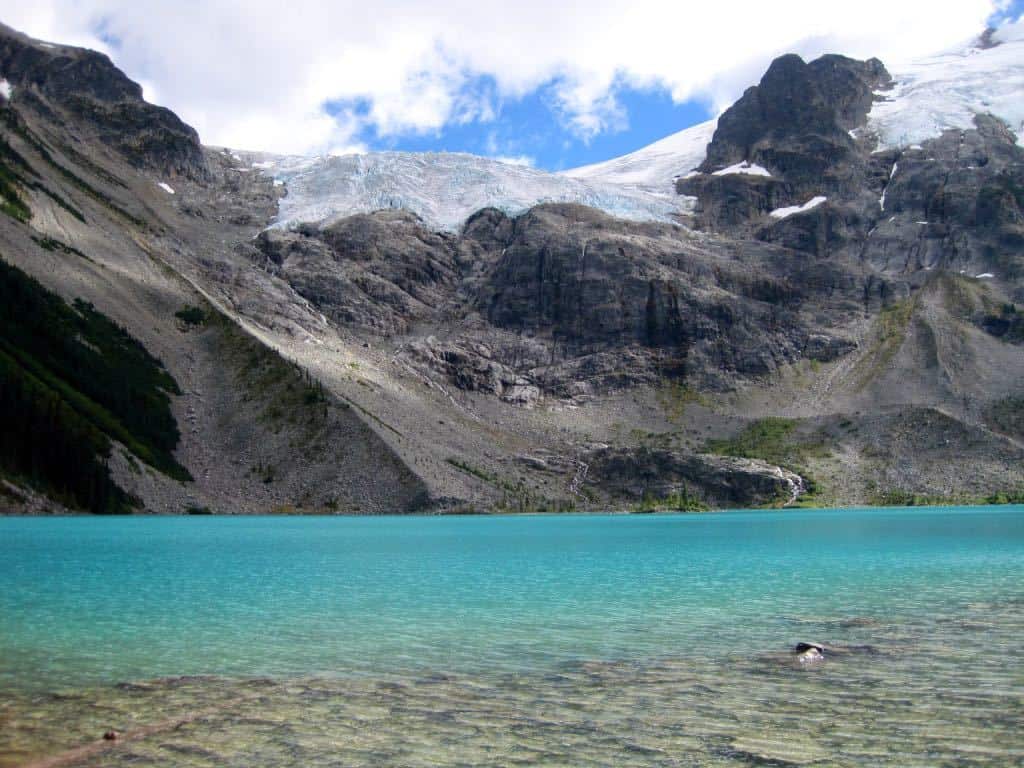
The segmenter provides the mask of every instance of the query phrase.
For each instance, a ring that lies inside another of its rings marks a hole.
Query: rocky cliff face
[[[885,162],[891,162],[889,177],[878,204],[878,214],[874,231],[863,242],[863,258],[881,272],[904,274],[936,269],[974,276],[985,273],[1014,284],[1013,295],[1020,301],[1019,282],[1024,273],[1022,258],[1024,237],[1024,151],[1006,126],[992,116],[978,115],[975,130],[951,130],[919,147],[885,153]]]
[[[354,327],[391,336],[407,332],[414,323],[434,317],[449,298],[458,275],[453,238],[431,232],[412,214],[399,210],[350,217],[321,230],[313,226],[301,227],[294,231],[267,230],[260,234],[256,247],[278,273],[293,286],[298,293],[335,321]]]
[[[191,505],[222,511],[398,511],[582,509],[691,502],[717,506],[779,505],[813,492],[818,503],[857,503],[915,498],[971,499],[1024,486],[1014,408],[1024,394],[1023,280],[1024,155],[1006,126],[990,116],[908,148],[880,150],[864,121],[890,79],[882,63],[827,56],[810,63],[785,55],[721,118],[698,171],[679,181],[678,191],[698,198],[694,215],[677,223],[628,221],[570,202],[538,205],[514,217],[485,206],[454,231],[439,231],[409,211],[385,210],[270,229],[283,189],[231,152],[207,150],[171,112],[144,103],[140,89],[99,54],[40,43],[0,29],[0,74],[14,86],[0,113],[13,203],[0,216],[0,254],[69,299],[83,297],[130,330],[182,385],[172,404],[183,438],[175,457],[194,479],[190,484],[132,469],[121,451],[110,456],[116,478],[149,509],[178,512]],[[173,177],[173,196],[157,184]]]
[[[863,275],[842,268],[808,281],[807,270],[778,249],[754,243],[742,256],[723,243],[701,238],[678,226],[624,222],[583,206],[542,205],[514,220],[492,209],[472,218],[459,238],[431,233],[411,214],[387,212],[352,217],[321,229],[309,225],[292,232],[265,231],[257,241],[261,260],[324,314],[348,326],[402,341],[413,364],[430,367],[460,388],[503,394],[509,386],[568,399],[663,380],[691,381],[705,388],[729,389],[735,376],[765,376],[798,359],[831,360],[855,344],[827,319],[819,319],[802,308],[821,302],[858,303]],[[445,329],[446,341],[411,339],[422,326]]]

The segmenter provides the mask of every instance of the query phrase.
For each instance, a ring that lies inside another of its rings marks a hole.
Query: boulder
[[[680,495],[695,498],[712,507],[746,507],[782,504],[796,497],[803,489],[803,479],[797,474],[760,460],[692,453],[663,449],[640,448],[636,449],[609,448],[592,452],[584,461],[589,465],[587,484],[596,486],[613,497],[637,502]]]

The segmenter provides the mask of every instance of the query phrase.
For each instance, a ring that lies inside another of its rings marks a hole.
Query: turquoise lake
[[[90,742],[111,727],[131,736],[155,724],[168,725],[68,763],[76,765],[724,765],[1024,765],[1024,507],[1012,507],[728,512],[719,514],[333,518],[2,518],[0,534],[0,766],[18,765]],[[798,640],[835,646],[824,661],[801,665],[791,651]]]

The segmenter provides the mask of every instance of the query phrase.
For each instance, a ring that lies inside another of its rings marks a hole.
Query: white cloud
[[[493,159],[507,164],[514,165],[532,167],[535,165],[535,159],[526,155],[509,156],[501,155],[495,155]]]
[[[486,135],[482,146],[483,154],[491,158],[508,164],[532,167],[536,166],[536,158],[521,150],[529,143],[521,138],[508,138],[499,136],[498,132],[494,130],[489,130]]]
[[[907,59],[947,47],[977,32],[1002,0],[957,0],[940,8],[931,0],[862,0],[856,3],[809,0],[678,2],[659,0],[593,0],[586,4],[529,0],[513,5],[482,0],[379,0],[375,4],[343,0],[208,0],[200,5],[168,0],[0,0],[0,19],[38,38],[103,49],[133,78],[198,129],[206,143],[283,152],[351,150],[362,127],[373,125],[380,135],[437,131],[448,123],[494,119],[498,102],[553,82],[554,107],[568,129],[584,139],[625,126],[629,119],[615,95],[617,86],[665,87],[676,100],[701,99],[723,109],[761,74],[772,57],[791,50],[810,58],[827,51],[879,57],[893,70]],[[325,102],[366,105],[332,117],[324,110]],[[473,91],[483,74],[497,82],[496,93]],[[99,31],[119,44],[103,44]]]
[[[615,80],[609,81],[601,75],[572,75],[557,83],[555,88],[556,98],[555,108],[560,113],[565,124],[575,135],[587,141],[602,133],[620,131],[628,128],[628,115],[616,97],[616,87],[623,84]]]

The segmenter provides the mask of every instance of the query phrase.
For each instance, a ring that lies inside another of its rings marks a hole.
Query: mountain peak
[[[9,85],[11,96],[21,107],[33,110],[43,116],[53,116],[65,112],[91,129],[99,139],[138,167],[149,167],[166,176],[202,177],[206,172],[198,133],[168,109],[150,104],[144,100],[141,86],[126,76],[105,54],[87,49],[41,42],[0,24],[0,75]]]
[[[852,143],[848,131],[864,123],[873,102],[873,91],[889,85],[891,77],[877,58],[864,62],[837,55],[824,56],[808,64],[795,54],[788,54],[774,60],[758,85],[748,89],[738,101],[721,115],[701,170],[707,174],[746,160],[771,168],[760,151],[769,144],[779,147],[780,142],[811,135],[841,146]],[[785,163],[784,156],[775,152],[773,156],[776,163]]]

